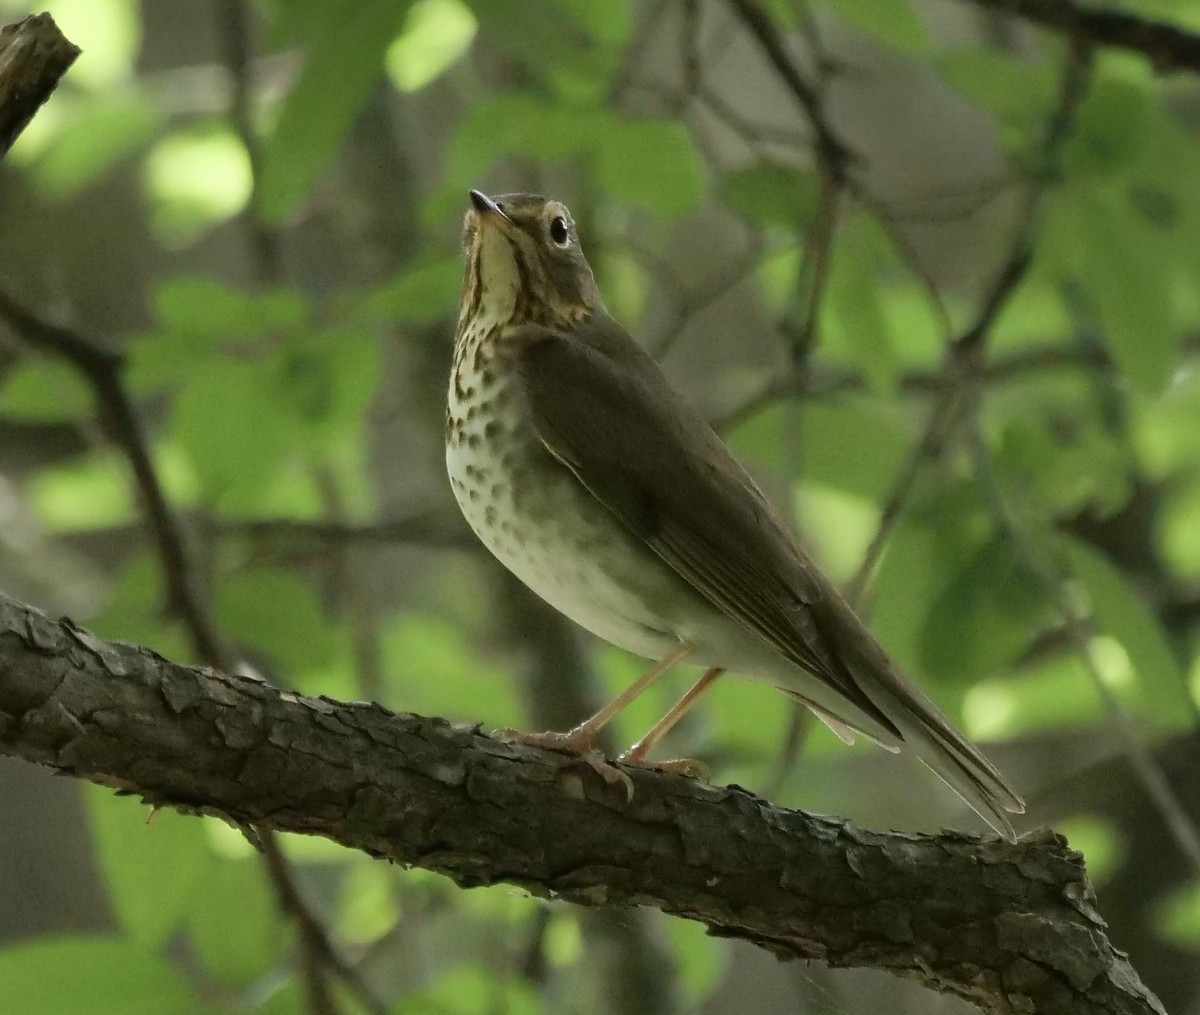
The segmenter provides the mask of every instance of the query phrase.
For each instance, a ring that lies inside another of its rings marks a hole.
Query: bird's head
[[[489,328],[506,324],[540,323],[552,326],[572,323],[585,318],[603,306],[595,281],[581,248],[570,212],[562,203],[536,195],[514,194],[491,197],[472,189],[464,226],[466,266],[460,304],[459,333],[469,326]]]

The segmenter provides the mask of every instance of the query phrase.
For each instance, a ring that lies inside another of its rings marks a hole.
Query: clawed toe
[[[627,752],[618,758],[622,763],[639,767],[645,769],[707,780],[710,774],[710,770],[706,764],[696,759],[682,758],[659,761],[652,761],[643,757],[635,756],[631,752]]]
[[[522,744],[574,755],[591,768],[609,785],[623,784],[628,800],[633,800],[634,788],[630,776],[605,759],[603,755],[592,747],[592,738],[580,735],[579,731],[530,733],[504,728],[496,733],[499,738]]]

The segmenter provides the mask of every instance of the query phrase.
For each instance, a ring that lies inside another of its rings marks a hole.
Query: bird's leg
[[[701,762],[691,759],[674,759],[657,763],[648,761],[646,756],[652,747],[672,728],[725,670],[715,666],[706,671],[679,700],[644,736],[621,755],[618,760],[631,764],[682,774],[707,777],[707,767]]]
[[[683,660],[693,649],[692,643],[684,642],[678,645],[609,704],[569,732],[523,733],[511,730],[500,731],[503,738],[534,746],[588,756],[593,751],[595,742],[601,731],[614,717],[668,670]],[[616,781],[602,771],[608,781]]]

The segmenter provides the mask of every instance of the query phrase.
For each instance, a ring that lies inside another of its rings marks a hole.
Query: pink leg
[[[585,754],[591,751],[600,732],[614,717],[668,670],[683,660],[693,649],[692,644],[684,642],[676,647],[608,705],[573,729],[567,732],[522,733],[507,730],[502,733],[506,738],[534,746],[580,754]]]
[[[620,756],[620,760],[633,764],[655,767],[691,774],[703,769],[703,765],[689,759],[681,759],[656,765],[646,762],[646,756],[650,750],[683,716],[725,670],[715,666],[706,671],[665,715],[638,741]]]

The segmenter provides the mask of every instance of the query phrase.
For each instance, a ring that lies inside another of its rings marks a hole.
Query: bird
[[[994,767],[899,668],[837,590],[799,545],[759,487],[696,408],[670,383],[657,363],[607,311],[567,206],[557,200],[521,193],[492,196],[472,189],[462,231],[465,261],[447,402],[446,462],[450,485],[466,521],[487,549],[537,595],[595,636],[653,662],[643,675],[611,703],[570,731],[520,734],[522,742],[591,757],[600,732],[628,703],[674,666],[685,662],[704,667],[703,674],[653,727],[617,760],[630,764],[691,772],[690,761],[652,763],[647,756],[656,743],[725,671],[772,685],[805,706],[847,744],[861,735],[891,751],[910,750],[1000,835],[1015,837],[1008,813],[1023,813],[1024,803]]]

